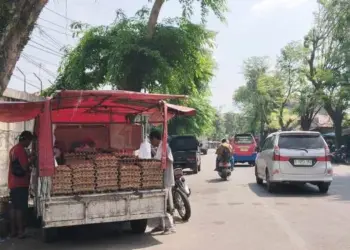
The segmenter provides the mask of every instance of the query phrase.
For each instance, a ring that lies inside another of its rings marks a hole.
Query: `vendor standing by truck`
[[[25,238],[25,223],[24,219],[28,209],[29,187],[30,183],[30,166],[33,162],[35,160],[35,156],[29,156],[26,151],[26,149],[31,143],[34,138],[33,134],[28,131],[23,131],[19,137],[19,141],[16,145],[12,147],[9,153],[9,162],[8,185],[9,190],[10,188],[11,212],[10,210],[11,230],[11,237],[17,236],[20,238]]]
[[[175,229],[173,217],[172,215],[174,210],[173,200],[172,193],[172,188],[175,184],[174,176],[173,163],[173,158],[171,150],[168,144],[167,146],[167,163],[166,168],[164,171],[164,186],[166,191],[167,203],[169,207],[169,212],[165,218],[161,218],[160,224],[153,229],[152,232],[159,232],[163,231],[165,234],[172,233],[176,233]],[[155,130],[150,133],[149,137],[151,145],[157,149],[156,153],[154,157],[156,159],[161,159],[162,149],[161,132]]]

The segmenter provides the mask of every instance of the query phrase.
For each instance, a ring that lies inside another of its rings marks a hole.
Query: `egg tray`
[[[143,189],[158,188],[163,188],[163,181],[148,181],[146,182],[142,182],[141,187]]]
[[[77,179],[92,178],[96,176],[95,172],[89,171],[91,172],[82,172],[74,173],[72,176],[73,181],[75,179]]]
[[[129,183],[131,184],[119,184],[119,190],[128,191],[141,189],[141,185],[137,184]]]
[[[85,184],[87,185],[94,184],[96,179],[94,178],[96,177],[91,177],[93,178],[81,178],[72,180],[72,185],[75,186]]]
[[[161,168],[161,161],[154,160],[140,159],[137,161],[138,165],[142,166],[144,168]]]
[[[118,161],[96,161],[95,164],[97,169],[100,168],[113,168],[117,169],[119,166],[119,165]]]
[[[117,185],[115,186],[110,186],[96,187],[95,190],[96,192],[101,193],[110,192],[114,192],[119,190],[119,186]]]
[[[73,189],[58,189],[56,190],[51,190],[51,196],[56,196],[69,195],[73,194]]]
[[[80,185],[73,185],[72,190],[73,188],[73,193],[82,193],[87,192],[91,193],[94,192],[95,188],[95,184],[82,184]]]
[[[85,169],[90,168],[94,169],[95,167],[94,163],[93,161],[85,160],[83,161],[78,162],[80,163],[69,164],[73,171],[77,169]]]
[[[142,176],[142,181],[162,181],[163,177],[164,176],[153,175],[149,175],[147,176]]]
[[[96,175],[118,175],[119,173],[116,169],[108,168],[103,168],[101,169],[96,169]]]
[[[137,165],[133,165],[129,164],[131,165],[125,164],[121,164],[118,169],[120,171],[141,171],[141,168]]]
[[[95,154],[93,159],[96,161],[102,161],[106,160],[108,161],[113,160],[117,160],[116,156],[112,154],[104,153],[101,154],[100,152],[99,154]]]

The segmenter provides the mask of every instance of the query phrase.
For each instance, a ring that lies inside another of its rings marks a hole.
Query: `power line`
[[[50,36],[47,32],[40,27],[36,27],[39,29],[39,33],[42,34],[58,45],[58,46],[62,47],[65,45],[63,45],[58,41],[54,38]]]
[[[65,35],[69,35],[70,34],[66,33],[59,31],[55,29],[53,29],[49,27],[37,24],[36,25],[36,26],[40,26],[41,27],[52,31],[57,33]],[[69,31],[69,33],[73,34],[72,33],[72,32]]]
[[[45,9],[63,18],[72,22],[76,22],[75,21],[69,18],[68,17],[61,14],[57,12],[46,7],[45,8]]]
[[[29,44],[26,45],[36,49],[40,50],[49,54],[59,57],[60,57],[62,56],[55,53],[48,51],[36,46]]]
[[[55,73],[47,69],[39,63],[30,58],[25,55],[23,55],[23,58],[30,63],[36,66],[41,69],[49,75],[53,77],[53,78],[57,78],[56,77]]]
[[[43,21],[44,21],[53,25],[57,27],[59,27],[65,30],[67,30],[67,28],[63,26],[48,20],[44,19],[40,17],[38,18]]]
[[[43,38],[45,37],[38,35],[31,35],[34,37],[41,40],[42,41],[49,44],[49,45],[53,45],[52,46],[59,50],[61,49],[61,47],[51,41],[50,41],[46,39]]]
[[[41,44],[41,43],[36,42],[32,40],[29,41],[37,45],[42,47],[43,48],[53,52],[54,53],[56,53],[62,56],[64,56],[61,52],[53,50],[52,48],[46,46]]]
[[[24,55],[30,58],[32,58],[40,61],[46,64],[51,65],[57,67],[59,67],[59,65],[49,61],[43,59],[39,57],[28,54],[24,52],[21,54]]]

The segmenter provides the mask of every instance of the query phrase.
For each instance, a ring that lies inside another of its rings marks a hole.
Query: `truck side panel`
[[[106,194],[95,194],[78,196],[74,197],[70,196],[58,197],[52,197],[44,202],[43,223],[45,228],[54,227],[61,227],[79,225],[125,221],[155,218],[164,216],[166,212],[166,198],[164,190],[146,190],[138,192],[118,192]]]

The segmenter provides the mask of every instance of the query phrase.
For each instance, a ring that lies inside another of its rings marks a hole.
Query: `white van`
[[[321,193],[327,193],[330,185],[333,179],[333,169],[330,161],[329,150],[327,145],[320,133],[316,132],[302,131],[294,131],[290,132],[280,132],[274,133],[268,136],[259,150],[256,160],[255,174],[257,183],[261,185],[265,179],[268,191],[273,192],[276,188],[276,184],[281,183],[310,183],[318,186]]]

